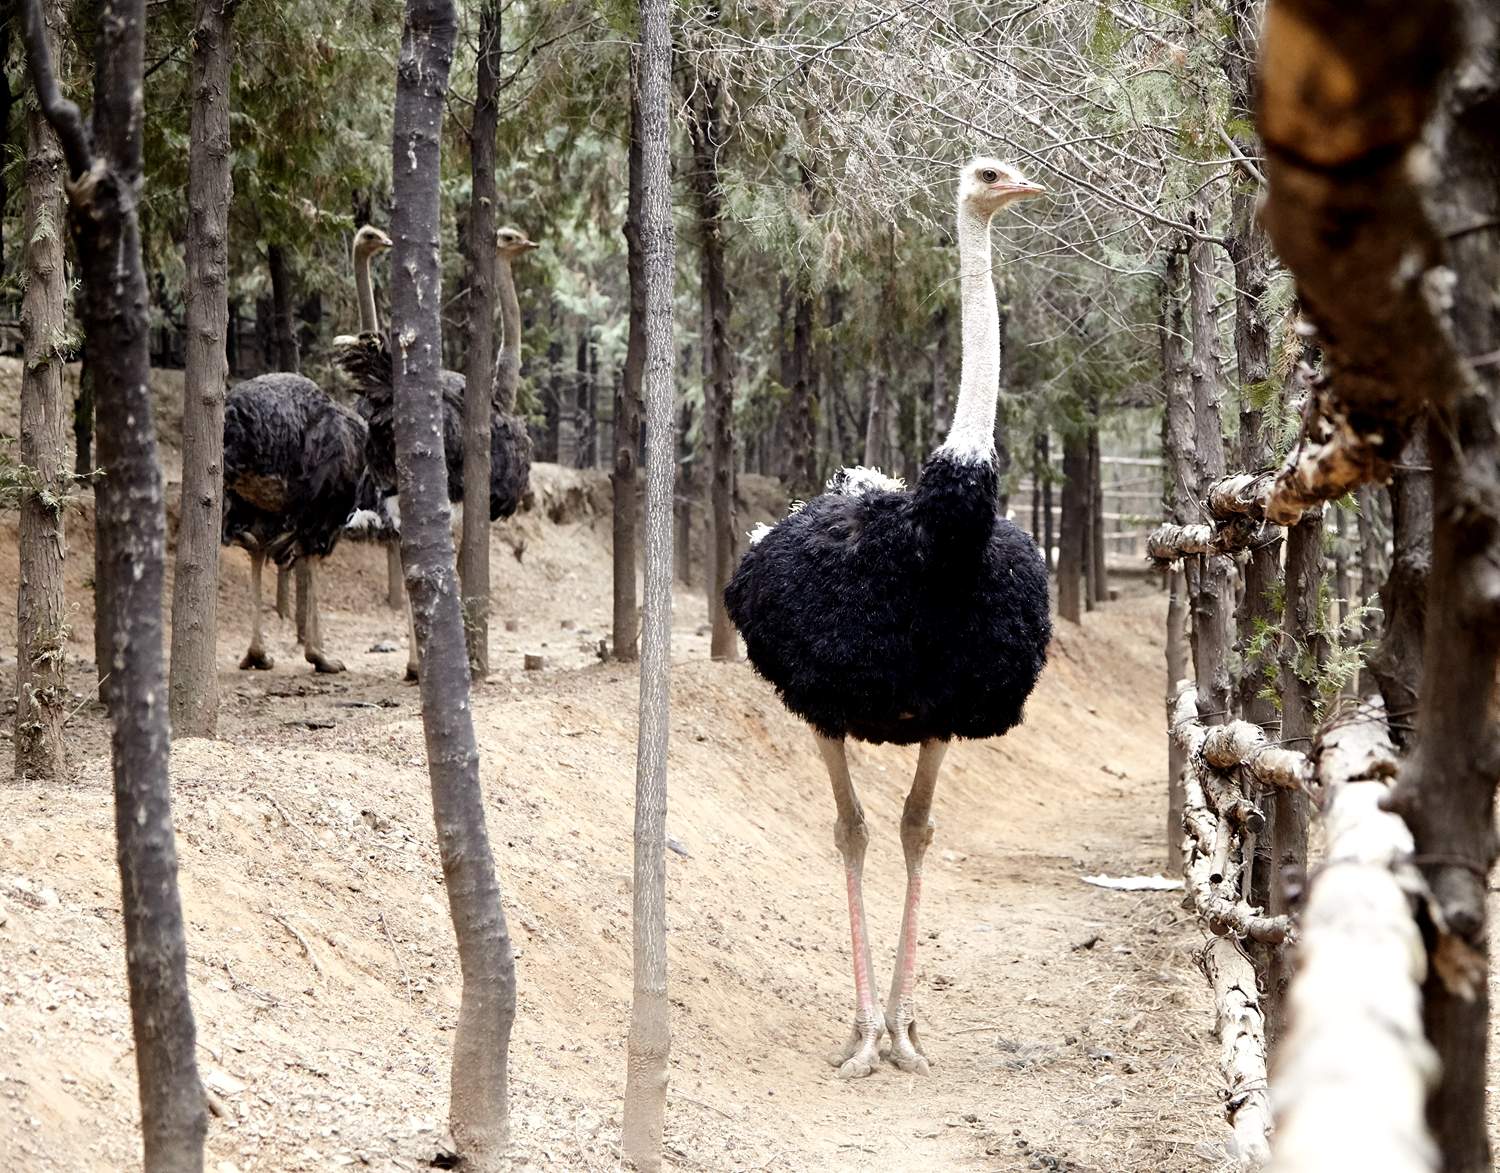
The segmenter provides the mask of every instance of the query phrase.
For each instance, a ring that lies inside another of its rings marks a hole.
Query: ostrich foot
[[[884,1029],[884,1022],[878,1018],[870,1023],[855,1023],[846,1041],[842,1046],[828,1053],[827,1058],[830,1065],[838,1068],[838,1077],[842,1079],[853,1079],[867,1077],[879,1066],[880,1058],[878,1044]]]
[[[897,1068],[909,1074],[929,1075],[930,1064],[919,1041],[914,1011],[908,1007],[900,1007],[895,1013],[889,1029],[891,1044],[888,1057]]]
[[[313,665],[316,674],[337,674],[345,671],[345,666],[342,661],[327,656],[320,652],[310,651],[305,654],[306,660]]]
[[[408,683],[414,683],[419,681],[419,669],[415,666],[410,664],[405,668],[404,681]]]
[[[274,659],[262,649],[253,647],[247,651],[237,667],[242,670],[257,670],[262,671],[271,670],[274,666]]]

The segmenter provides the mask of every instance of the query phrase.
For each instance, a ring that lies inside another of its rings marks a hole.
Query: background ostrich
[[[373,256],[391,244],[385,234],[367,226],[357,234],[353,254],[361,333],[335,339],[335,361],[355,385],[369,430],[365,455],[370,476],[384,497],[382,511],[363,510],[349,520],[352,528],[399,533],[400,518],[397,488],[394,430],[395,408],[390,346],[379,326],[370,269]],[[491,471],[489,513],[491,521],[510,516],[517,510],[529,484],[531,442],[524,419],[496,406],[491,415]],[[512,261],[538,246],[515,228],[503,227],[496,232],[497,268],[505,334],[497,367],[497,387],[506,371],[517,369],[519,360],[519,317],[514,290]],[[463,502],[463,401],[466,385],[463,374],[445,369],[440,374],[444,406],[444,444],[449,502],[460,507]],[[415,680],[418,669],[415,637],[410,639],[406,677]]]
[[[307,570],[307,626],[303,654],[319,673],[343,672],[343,663],[324,654],[316,590],[319,561],[332,551],[354,506],[356,487],[363,470],[367,428],[357,414],[333,401],[307,377],[288,373],[269,373],[241,382],[231,389],[226,400],[224,441],[225,499],[221,542],[246,548],[251,557],[252,631],[250,646],[240,664],[241,669],[270,669],[274,664],[264,647],[261,611],[262,568],[268,556],[280,567],[303,562]]]
[[[923,859],[933,834],[930,812],[938,771],[950,739],[998,736],[1016,725],[1044,664],[1050,633],[1046,576],[1039,552],[1030,537],[997,515],[997,475],[993,434],[999,379],[999,324],[990,258],[990,219],[1005,205],[1043,190],[1001,161],[981,158],[960,173],[957,223],[962,295],[962,379],[954,421],[946,442],[928,458],[912,491],[870,469],[842,470],[828,489],[773,527],[761,527],[726,590],[726,604],[755,668],[776,686],[786,706],[811,723],[831,778],[837,810],[835,840],[845,862],[857,1006],[849,1040],[830,1057],[845,1078],[868,1075],[878,1063],[880,1035],[890,1032],[890,1058],[901,1070],[924,1073],[929,1069],[916,1032],[913,980]],[[914,782],[905,804],[901,830],[908,882],[893,980],[884,1012],[877,1003],[862,895],[862,865],[869,832],[848,769],[845,738],[920,745]]]

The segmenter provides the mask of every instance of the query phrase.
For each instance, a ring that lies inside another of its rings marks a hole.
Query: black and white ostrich
[[[349,519],[350,529],[399,534],[400,522],[395,451],[395,402],[391,352],[387,336],[379,328],[370,269],[373,256],[391,245],[386,235],[367,225],[357,233],[353,257],[360,314],[360,334],[335,338],[335,362],[352,381],[360,398],[359,409],[369,426],[365,457],[369,475],[383,496],[380,510],[361,509]],[[491,416],[491,473],[488,514],[492,522],[512,515],[519,507],[529,485],[531,442],[524,419],[494,406]],[[444,407],[444,448],[449,502],[461,510],[463,503],[463,403],[467,381],[461,373],[445,369],[439,373]],[[496,233],[497,271],[503,309],[509,310],[515,302],[511,262],[538,246],[517,229],[505,226]],[[505,334],[497,366],[497,379],[507,364],[519,365],[519,314],[505,313]],[[416,639],[410,636],[406,679],[416,679],[418,672]]]
[[[319,673],[343,672],[344,664],[326,654],[322,641],[316,585],[321,561],[333,551],[355,504],[357,484],[364,468],[367,426],[355,412],[336,403],[311,380],[295,373],[268,373],[240,382],[231,389],[226,399],[224,435],[224,506],[221,542],[246,548],[251,558],[252,632],[250,645],[239,668],[269,670],[274,663],[264,647],[261,611],[262,566],[268,557],[281,567],[306,559],[308,600],[304,655]]]
[[[1043,190],[1007,163],[980,157],[960,173],[957,222],[963,313],[962,381],[953,424],[945,443],[929,456],[913,489],[869,469],[844,469],[829,482],[827,490],[772,527],[759,527],[725,592],[727,611],[746,641],[749,660],[776,688],[788,708],[811,723],[831,779],[837,811],[835,839],[845,864],[855,975],[855,1019],[847,1044],[829,1057],[846,1079],[867,1075],[878,1065],[881,1034],[890,1032],[890,1060],[903,1071],[925,1073],[929,1065],[917,1037],[913,992],[918,912],[924,857],[933,833],[930,811],[941,760],[951,739],[997,737],[1017,724],[1044,665],[1051,629],[1045,568],[1033,540],[997,514],[998,482],[993,435],[999,380],[1000,340],[996,294],[991,273],[990,222],[1000,208]],[[844,752],[847,739],[920,745],[914,783],[906,801],[900,830],[909,879],[893,979],[884,1011],[877,1002],[863,903],[861,870],[869,835]]]

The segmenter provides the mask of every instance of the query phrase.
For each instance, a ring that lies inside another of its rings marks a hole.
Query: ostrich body
[[[228,393],[225,410],[223,544],[242,546],[251,557],[252,627],[251,644],[240,664],[241,669],[270,669],[274,663],[265,650],[261,618],[261,573],[267,557],[283,568],[303,559],[308,570],[308,620],[303,654],[319,673],[342,672],[343,663],[326,655],[322,643],[316,591],[318,565],[336,546],[355,502],[356,487],[363,470],[367,428],[360,416],[336,403],[309,379],[292,373],[269,373],[237,383]]]
[[[922,868],[933,831],[930,811],[940,765],[950,739],[997,737],[1017,724],[1045,662],[1051,632],[1045,567],[1033,540],[997,514],[998,484],[993,433],[999,382],[999,315],[990,267],[990,221],[1004,205],[1043,190],[1000,161],[978,158],[959,176],[958,225],[963,317],[962,381],[954,421],[945,443],[928,457],[913,490],[870,469],[844,469],[813,499],[773,527],[759,529],[724,593],[729,615],[745,639],[750,663],[775,686],[786,706],[812,726],[833,785],[837,814],[835,840],[845,864],[855,971],[855,1021],[847,1043],[830,1057],[845,1078],[867,1075],[878,1065],[881,1034],[890,1032],[890,1060],[902,1070],[925,1074],[929,1064],[918,1042],[913,987]],[[884,1010],[877,1002],[862,894],[862,866],[869,832],[849,772],[845,746],[849,739],[920,745],[915,781],[906,801],[901,828],[908,884],[892,986]]]
[[[369,425],[365,456],[369,476],[382,498],[380,507],[372,510],[367,503],[349,519],[350,529],[399,537],[400,517],[395,447],[395,400],[391,350],[386,335],[380,330],[370,270],[373,255],[390,247],[389,236],[367,225],[356,236],[353,256],[360,317],[360,334],[335,338],[335,361],[353,382],[360,397],[360,411]],[[515,514],[529,486],[531,443],[524,419],[498,406],[492,408],[490,424],[491,470],[488,516],[492,522]],[[505,227],[496,232],[497,268],[505,333],[497,367],[496,386],[501,387],[506,371],[513,372],[519,367],[519,319],[512,274],[512,260],[538,247],[516,228]],[[443,369],[439,375],[443,404],[444,451],[449,504],[463,507],[463,406],[467,380],[458,372]],[[410,632],[406,679],[416,680],[418,672],[415,632]]]

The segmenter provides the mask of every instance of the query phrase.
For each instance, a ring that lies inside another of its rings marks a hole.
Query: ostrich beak
[[[1003,181],[998,183],[990,185],[990,189],[999,193],[1017,196],[1032,196],[1044,194],[1049,190],[1041,184],[1031,181],[1009,182]]]

